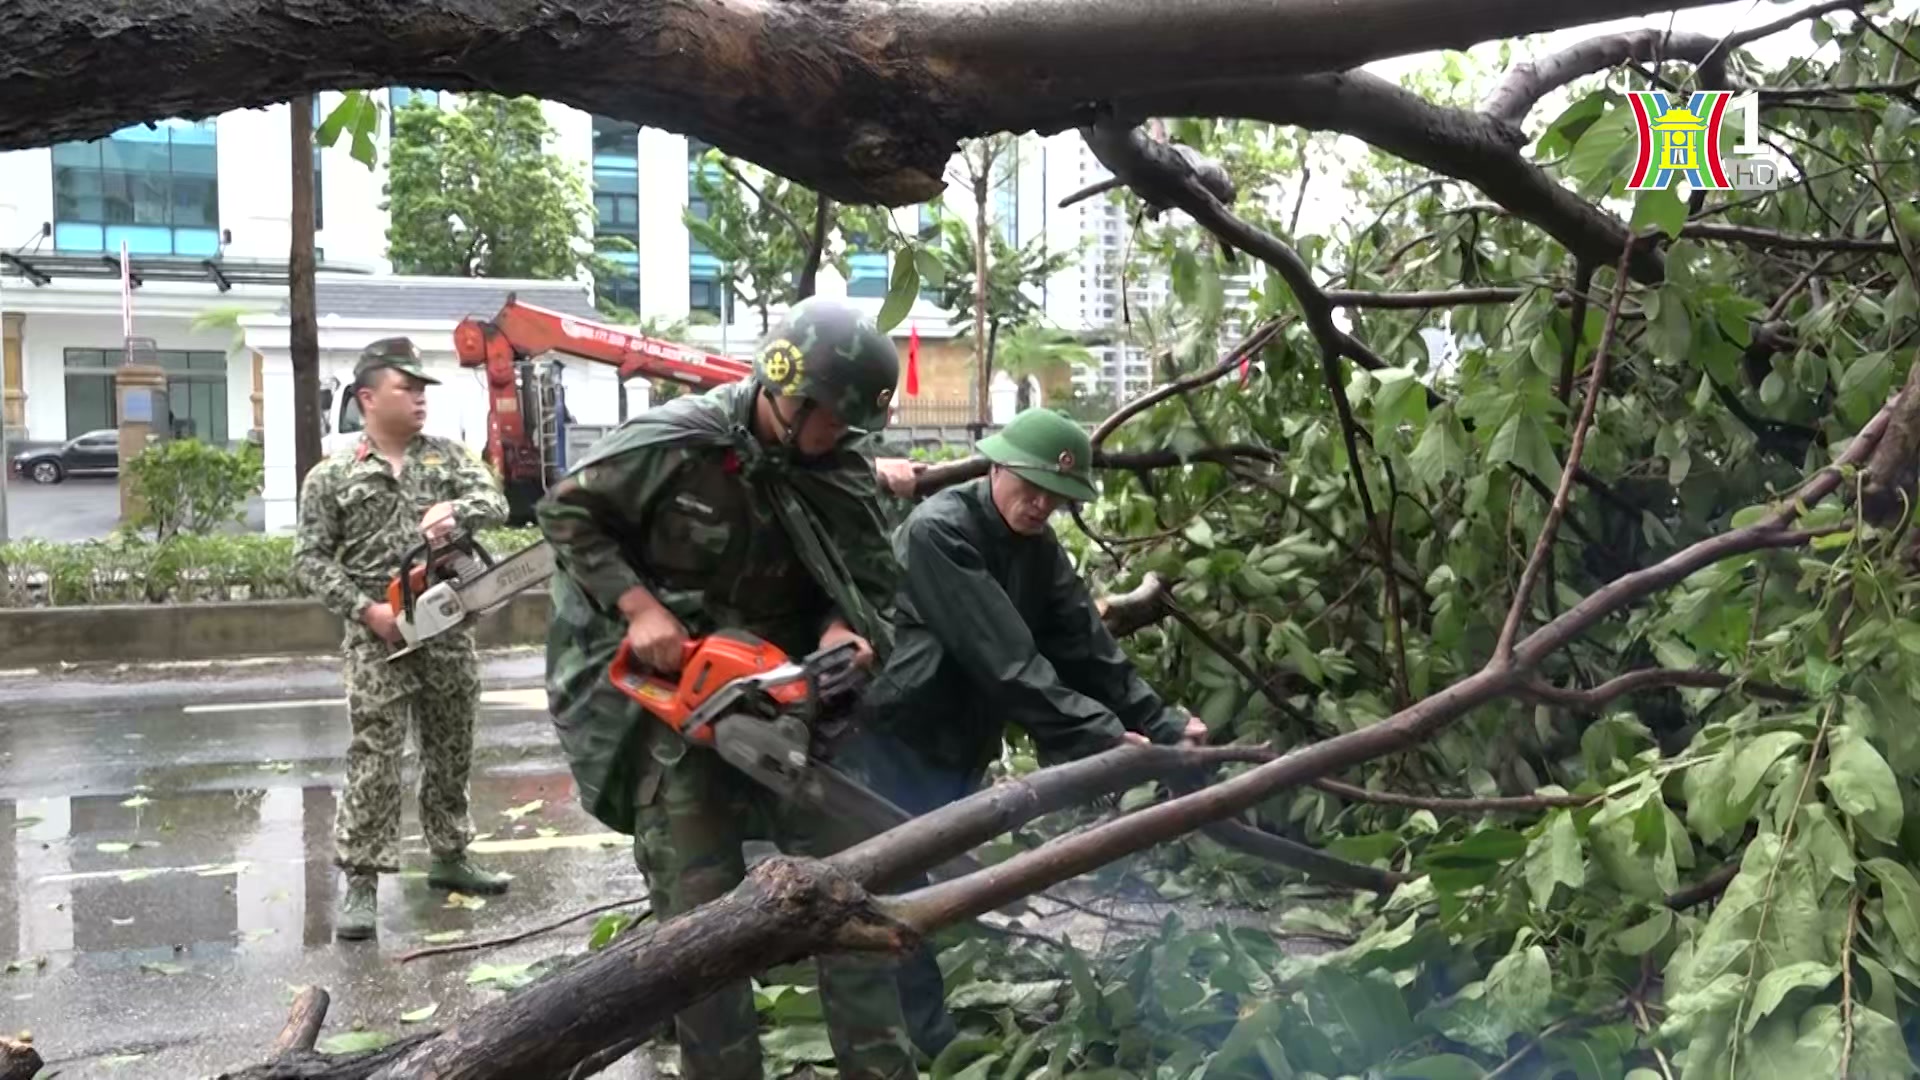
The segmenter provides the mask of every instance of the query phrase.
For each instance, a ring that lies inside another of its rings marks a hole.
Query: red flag
[[[906,389],[909,396],[918,396],[919,390],[918,354],[919,342],[917,327],[910,327],[910,335],[906,381]]]

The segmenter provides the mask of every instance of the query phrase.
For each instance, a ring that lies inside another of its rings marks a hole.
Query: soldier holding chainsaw
[[[364,939],[375,933],[377,873],[400,870],[401,762],[410,721],[419,744],[419,817],[432,858],[429,886],[467,893],[503,893],[510,878],[475,867],[465,851],[472,835],[467,786],[480,685],[472,631],[451,632],[414,654],[387,662],[403,643],[395,612],[383,598],[401,559],[421,543],[503,524],[509,509],[494,477],[478,457],[457,441],[425,435],[425,387],[432,383],[411,340],[403,337],[376,341],[358,358],[353,386],[366,422],[362,439],[316,466],[303,482],[295,557],[296,574],[305,588],[346,621],[344,674],[353,736],[347,752],[347,777],[335,824],[336,861],[347,874],[347,888],[335,921],[339,938]]]
[[[770,838],[793,853],[823,854],[836,845],[822,816],[778,804],[772,793],[705,746],[691,744],[612,685],[608,673],[623,648],[658,673],[678,672],[689,641],[723,630],[746,631],[798,658],[840,643],[853,643],[865,664],[888,654],[895,569],[878,512],[874,467],[858,443],[886,423],[900,365],[892,342],[850,304],[816,297],[797,304],[760,349],[752,379],[677,399],[637,416],[600,443],[541,503],[538,520],[557,557],[547,664],[550,708],[585,807],[608,826],[635,835],[635,859],[648,878],[657,917],[668,918],[723,895],[744,879],[743,841]],[[861,1080],[917,1076],[885,960],[821,956],[822,998],[841,1076]],[[690,1080],[754,1080],[762,1075],[757,1016],[749,986],[743,980],[689,1006],[675,1019],[683,1073]]]
[[[867,697],[860,732],[837,749],[833,763],[909,812],[923,814],[976,791],[1000,750],[1008,723],[1029,733],[1043,757],[1057,761],[1089,755],[1125,742],[1168,744],[1205,739],[1206,725],[1163,700],[1142,680],[1096,611],[1093,599],[1048,523],[1053,512],[1093,497],[1090,438],[1078,422],[1039,407],[1024,412],[977,448],[992,463],[989,476],[935,494],[915,508],[893,540],[904,574],[895,609],[896,646]],[[951,1021],[944,1018],[942,976],[929,951],[921,950],[903,964],[900,993],[921,1045],[952,1038]]]

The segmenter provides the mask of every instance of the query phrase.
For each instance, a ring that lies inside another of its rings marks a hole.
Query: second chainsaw
[[[554,570],[553,549],[542,540],[498,562],[469,533],[457,529],[440,539],[421,543],[404,556],[386,597],[405,645],[387,658],[389,662],[417,651],[432,640],[470,624],[508,602],[512,596],[550,578]]]

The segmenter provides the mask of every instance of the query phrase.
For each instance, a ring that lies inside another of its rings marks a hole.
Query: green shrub
[[[163,541],[132,533],[121,533],[105,540],[65,543],[29,540],[0,546],[0,608],[118,604],[219,602],[294,598],[304,595],[293,574],[293,536],[173,534]],[[540,538],[536,529],[483,532],[479,541],[496,559],[510,555]]]
[[[133,492],[141,502],[141,512],[132,523],[134,528],[149,532],[162,541],[184,534],[208,535],[223,524],[244,522],[246,501],[261,490],[264,475],[261,450],[250,443],[233,452],[192,439],[178,439],[146,449],[127,464]]]

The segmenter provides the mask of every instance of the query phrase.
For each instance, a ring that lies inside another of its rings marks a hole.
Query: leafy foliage
[[[234,451],[212,446],[193,439],[178,439],[146,448],[127,464],[133,492],[141,505],[133,526],[150,531],[162,542],[182,533],[206,535],[223,525],[244,523],[246,501],[261,490],[264,474],[261,448],[248,441]]]
[[[176,534],[162,541],[124,532],[105,540],[71,543],[25,540],[0,546],[0,607],[67,606],[131,603],[172,603],[295,598],[304,595],[293,575],[292,536]],[[510,554],[539,539],[536,529],[488,531],[479,540],[490,553]]]
[[[397,110],[384,208],[390,212],[389,253],[397,273],[470,277],[567,279],[594,265],[595,258],[583,235],[584,223],[591,220],[592,206],[585,180],[567,159],[544,149],[552,133],[536,98],[506,98],[482,93],[463,96],[457,110],[443,110],[415,100]]]

